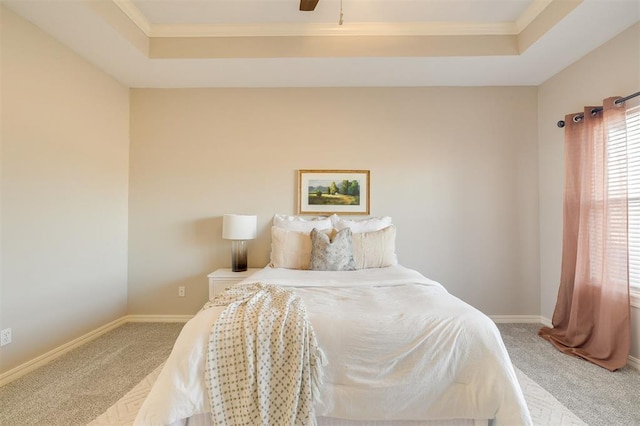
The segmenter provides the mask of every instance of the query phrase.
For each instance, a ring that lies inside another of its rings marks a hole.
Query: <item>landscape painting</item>
[[[299,214],[369,214],[369,180],[370,174],[368,170],[299,170]]]

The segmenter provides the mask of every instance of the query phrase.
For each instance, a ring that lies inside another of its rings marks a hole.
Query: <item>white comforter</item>
[[[426,278],[418,272],[399,266],[344,272],[299,271],[270,268],[263,269],[244,281],[292,287],[303,299],[320,346],[327,358],[320,400],[316,407],[316,415],[356,420],[428,420],[460,418],[495,419],[495,426],[531,424],[530,416],[513,368],[497,328],[488,317],[450,294],[439,284]],[[210,411],[204,386],[204,367],[209,331],[223,307],[201,311],[185,325],[156,383],[138,413],[135,425],[165,425],[190,416]]]

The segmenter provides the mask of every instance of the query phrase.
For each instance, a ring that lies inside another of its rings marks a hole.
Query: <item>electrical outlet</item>
[[[179,288],[178,286],[178,296],[181,297],[185,297],[185,288],[184,286],[180,286]]]
[[[3,329],[0,333],[0,346],[4,346],[10,344],[12,340],[11,329],[12,328],[6,328],[8,329]]]

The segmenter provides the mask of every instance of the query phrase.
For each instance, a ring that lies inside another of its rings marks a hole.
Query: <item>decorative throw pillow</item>
[[[329,236],[316,229],[311,230],[311,256],[309,266],[309,270],[330,271],[348,271],[355,270],[355,263],[353,258],[352,241],[352,231],[348,228],[338,232],[331,241]]]
[[[361,233],[355,233],[352,235],[353,255],[357,269],[374,268],[378,268],[390,266],[397,264],[397,256],[395,252],[395,248],[396,230],[395,226],[392,225],[378,231]]]
[[[304,270],[309,269],[309,265],[311,254],[311,238],[309,232],[300,232],[273,226],[271,230],[272,241],[271,246],[271,261],[270,266],[277,268],[295,269]],[[319,231],[328,235],[332,233],[332,229]]]

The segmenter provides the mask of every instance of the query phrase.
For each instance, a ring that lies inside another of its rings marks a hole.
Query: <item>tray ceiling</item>
[[[2,0],[5,6],[32,22],[126,85],[132,87],[257,87],[537,85],[638,21],[640,16],[640,0],[320,0],[314,12],[300,12],[297,1],[260,0]]]

